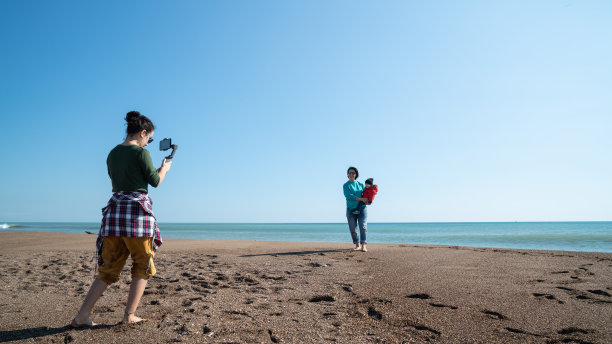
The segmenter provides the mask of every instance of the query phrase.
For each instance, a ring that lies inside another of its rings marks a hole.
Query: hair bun
[[[125,119],[127,123],[127,135],[129,136],[140,132],[145,129],[147,132],[152,133],[155,129],[155,127],[149,118],[143,115],[137,111],[129,111],[126,115]]]
[[[128,123],[131,122],[138,120],[141,116],[141,114],[137,111],[131,111],[126,114],[126,118],[125,119]]]

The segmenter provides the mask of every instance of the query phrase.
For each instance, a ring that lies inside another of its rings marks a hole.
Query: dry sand
[[[120,281],[109,288],[94,309],[93,320],[102,324],[95,329],[73,330],[67,326],[77,311],[93,279],[92,257],[96,235],[0,231],[0,342],[87,343],[334,343],[612,343],[612,254],[389,244],[371,244],[367,253],[351,251],[352,244],[238,241],[216,241],[167,239],[155,258],[158,274],[150,280],[137,313],[149,320],[139,325],[116,325],[122,318],[130,280],[128,263]]]

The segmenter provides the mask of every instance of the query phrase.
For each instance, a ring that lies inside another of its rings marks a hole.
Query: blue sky
[[[105,165],[106,154],[125,137],[124,114],[136,109],[154,120],[156,142],[148,147],[157,166],[166,154],[158,150],[158,140],[169,136],[180,147],[168,177],[159,188],[150,190],[157,217],[162,222],[345,222],[342,189],[348,165],[358,166],[362,180],[372,176],[381,189],[369,214],[369,222],[612,220],[612,163],[610,157],[612,118],[612,5],[606,1],[160,1],[90,3],[78,1],[5,1],[0,3],[0,81],[3,160],[0,172],[0,223],[15,221],[100,221],[100,211],[112,192]]]

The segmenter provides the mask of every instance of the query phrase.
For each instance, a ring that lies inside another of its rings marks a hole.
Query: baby
[[[354,209],[352,213],[356,215],[360,214],[363,209],[364,209],[366,205],[371,205],[371,204],[374,199],[374,198],[378,191],[378,186],[373,184],[373,178],[368,178],[365,182],[365,190],[363,191],[362,198],[366,198],[368,199],[368,203],[367,204],[363,202],[360,201],[357,207],[357,208]]]

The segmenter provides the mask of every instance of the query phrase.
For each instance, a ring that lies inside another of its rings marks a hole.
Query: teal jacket
[[[353,209],[357,207],[359,202],[355,200],[358,197],[362,197],[362,194],[365,188],[364,184],[358,181],[351,182],[347,181],[343,186],[343,190],[347,203],[347,209]]]

